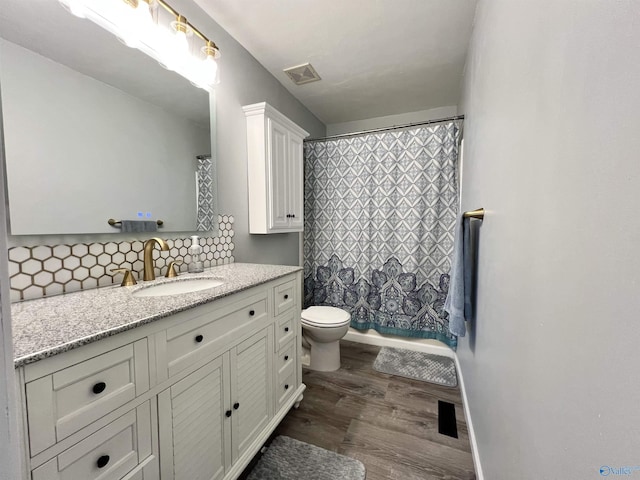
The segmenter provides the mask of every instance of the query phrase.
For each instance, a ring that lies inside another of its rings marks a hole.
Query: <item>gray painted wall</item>
[[[636,378],[640,360],[639,283],[640,259],[638,252],[640,229],[637,212],[640,187],[640,65],[638,61],[640,3],[632,1],[482,0],[479,4],[466,70],[465,91],[465,143],[463,209],[485,207],[488,211],[479,230],[477,313],[469,335],[462,341],[458,351],[486,480],[600,479],[599,467],[640,466],[640,387]]]
[[[299,265],[299,234],[249,235],[248,228],[247,156],[246,137],[246,122],[242,106],[263,101],[267,102],[315,137],[325,136],[326,127],[298,101],[234,39],[213,21],[201,16],[201,10],[192,5],[189,10],[185,4],[185,16],[214,40],[220,48],[222,56],[220,60],[221,83],[216,87],[217,115],[217,139],[216,150],[218,162],[219,211],[235,216],[234,258],[238,262],[265,263]],[[181,4],[193,3],[183,0],[174,6],[181,11]]]
[[[355,121],[331,124],[327,124],[327,135],[337,135],[373,129],[389,127],[424,121],[435,120],[457,115],[457,106],[445,106],[431,109],[373,118]]]

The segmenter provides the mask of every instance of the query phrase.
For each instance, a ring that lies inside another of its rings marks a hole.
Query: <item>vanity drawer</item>
[[[146,338],[105,353],[27,383],[26,388],[26,399],[31,457],[83,428],[94,421],[132,400],[149,389],[148,347]]]
[[[295,362],[296,358],[296,344],[295,340],[293,340],[280,349],[276,356],[277,357],[276,366],[276,371],[280,373],[287,367]]]
[[[267,291],[263,291],[237,303],[232,304],[225,308],[179,324],[166,331],[166,354],[159,369],[166,371],[168,378],[176,374],[210,355],[214,354],[235,338],[255,328],[260,322],[268,323],[269,317]]]
[[[290,311],[282,315],[277,319],[276,332],[276,350],[278,351],[295,337],[299,328],[300,321],[295,310],[290,310]]]
[[[147,401],[58,455],[32,471],[32,480],[121,480],[130,472],[135,475],[134,470],[141,470],[144,462],[145,472],[157,472],[157,457],[152,451],[153,428],[155,424],[154,417],[157,413],[151,406],[151,401]],[[128,475],[126,478],[136,478]]]
[[[274,293],[275,317],[294,307],[296,303],[296,283],[294,279],[285,283],[283,283],[274,287]]]
[[[278,408],[280,408],[290,397],[296,389],[296,371],[294,367],[294,362],[289,365],[285,366],[282,370],[278,372],[278,385],[276,390],[278,402]]]

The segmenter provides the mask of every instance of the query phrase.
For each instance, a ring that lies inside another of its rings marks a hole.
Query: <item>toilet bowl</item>
[[[317,371],[334,371],[340,369],[340,347],[339,342],[346,334],[349,328],[351,317],[349,313],[339,308],[327,306],[312,306],[302,311],[301,320],[303,335],[303,357],[307,354],[310,358],[308,368]]]

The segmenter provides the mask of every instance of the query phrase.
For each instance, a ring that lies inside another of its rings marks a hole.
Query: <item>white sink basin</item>
[[[218,279],[200,278],[193,278],[195,279],[181,280],[176,280],[172,282],[164,283],[146,287],[136,290],[131,294],[135,297],[151,297],[175,295],[195,292],[216,287],[222,285],[224,282]]]

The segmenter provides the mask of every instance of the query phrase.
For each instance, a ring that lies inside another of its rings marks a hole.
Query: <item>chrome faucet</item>
[[[145,242],[144,247],[144,269],[143,280],[146,281],[155,279],[154,265],[153,258],[153,250],[156,243],[158,244],[161,250],[165,251],[169,250],[168,244],[162,239],[157,237],[153,237]]]

